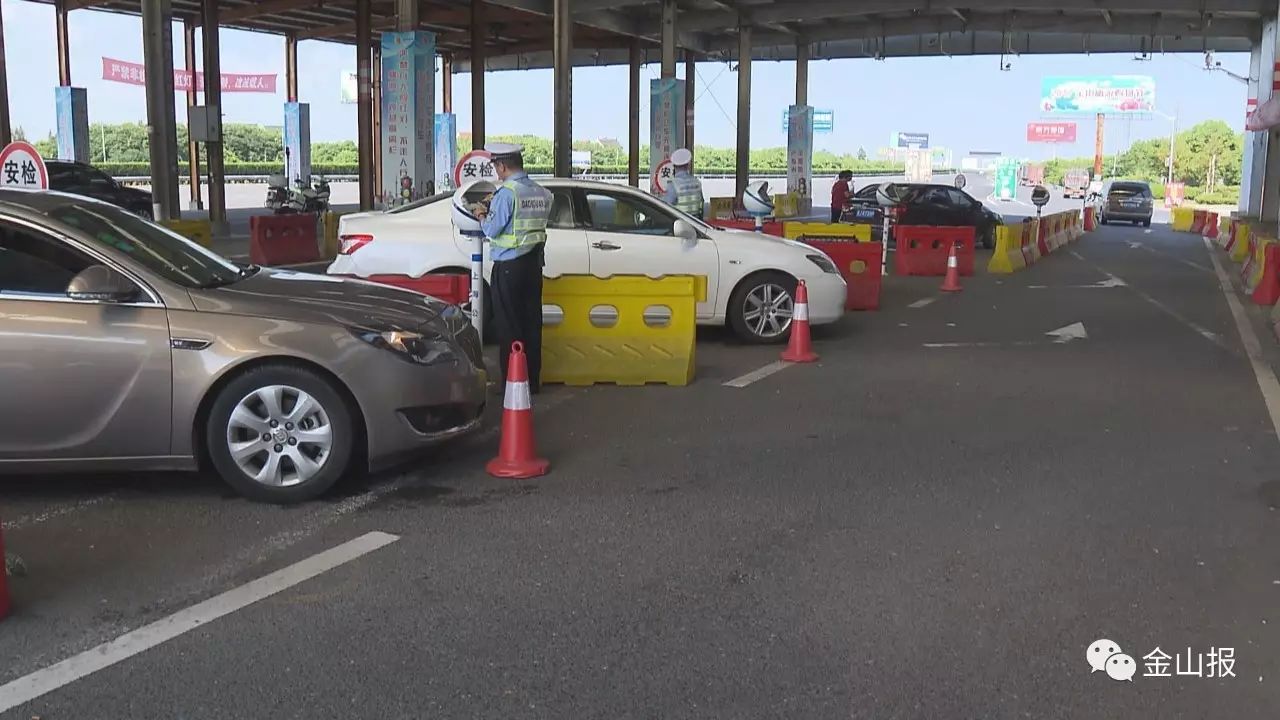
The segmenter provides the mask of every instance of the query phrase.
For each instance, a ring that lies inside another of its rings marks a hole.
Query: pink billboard
[[[1068,143],[1075,142],[1077,138],[1077,125],[1073,122],[1030,122],[1027,126],[1026,138],[1028,142],[1055,143]]]

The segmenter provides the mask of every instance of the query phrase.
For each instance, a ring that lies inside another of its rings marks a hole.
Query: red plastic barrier
[[[1232,251],[1237,239],[1238,223],[1236,220],[1232,219],[1229,223],[1228,228],[1228,238],[1224,248],[1229,253]]]
[[[470,277],[466,274],[429,274],[418,277],[391,274],[375,275],[359,279],[409,290],[434,297],[459,306],[469,301]]]
[[[1086,232],[1094,231],[1096,228],[1095,207],[1091,206],[1086,206],[1084,210],[1083,229]]]
[[[1043,218],[1037,223],[1038,227],[1037,248],[1041,257],[1047,256],[1050,252],[1046,240],[1049,221]]]
[[[725,220],[717,219],[717,220],[707,222],[714,227],[726,229],[755,230],[755,223],[754,219],[745,219]],[[772,235],[778,237],[784,237],[783,232],[783,222],[779,221],[767,221],[763,223],[763,230],[764,234]]]
[[[1194,210],[1192,225],[1190,229],[1191,233],[1199,234],[1203,233],[1206,217],[1206,212],[1201,210]]]
[[[1252,299],[1256,304],[1270,306],[1280,301],[1280,244],[1272,243],[1265,248],[1264,268],[1262,276],[1252,295]]]
[[[255,264],[273,266],[318,262],[322,260],[318,247],[316,229],[317,219],[315,214],[290,214],[253,216],[250,219],[251,238],[250,245],[250,259]]]
[[[894,271],[896,275],[945,276],[951,244],[959,244],[957,259],[961,275],[970,276],[974,275],[975,255],[975,229],[971,227],[942,227],[898,225],[895,232],[896,247]]]
[[[4,560],[5,556],[3,540],[3,531],[0,529],[0,621],[8,615],[11,607],[10,598],[7,582],[7,574]]]
[[[1021,250],[1024,259],[1024,263],[1029,266],[1035,262],[1037,258],[1036,253],[1036,245],[1033,236],[1033,229],[1035,226],[1031,218],[1023,220],[1021,238]]]
[[[882,248],[881,243],[865,243],[828,239],[805,239],[805,243],[824,252],[832,259],[848,286],[845,310],[878,310],[882,282],[881,266]]]
[[[1219,236],[1219,231],[1220,219],[1218,213],[1207,212],[1203,232],[1203,236],[1211,240],[1216,240]]]

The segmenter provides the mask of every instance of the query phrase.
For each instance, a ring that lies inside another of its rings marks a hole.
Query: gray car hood
[[[365,281],[270,268],[263,268],[252,276],[227,286],[189,291],[193,304],[198,311],[337,325],[375,330],[411,330],[446,316],[461,315],[458,308],[440,300],[409,291]],[[456,324],[457,317],[441,319],[442,329]]]

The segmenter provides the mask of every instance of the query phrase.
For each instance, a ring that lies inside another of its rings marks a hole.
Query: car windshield
[[[77,230],[103,246],[123,253],[149,270],[170,281],[189,288],[210,288],[230,284],[247,276],[253,270],[241,268],[171,230],[145,220],[107,203],[86,203],[63,204],[47,212],[49,217]]]
[[[1115,183],[1110,190],[1110,195],[1124,197],[1148,197],[1152,194],[1150,189],[1147,185],[1132,183]]]

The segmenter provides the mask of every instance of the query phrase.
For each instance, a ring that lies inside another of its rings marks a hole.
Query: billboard
[[[1055,143],[1074,143],[1077,138],[1077,125],[1073,122],[1030,122],[1027,126],[1027,133],[1026,138],[1028,142]]]
[[[1100,113],[1111,115],[1133,115],[1153,112],[1155,105],[1155,85],[1153,77],[1137,75],[1122,75],[1118,76],[1049,76],[1042,79],[1040,110],[1047,115],[1090,115]]]
[[[929,133],[907,132],[898,132],[892,133],[890,143],[890,147],[907,148],[916,148],[927,149],[929,146]]]
[[[834,117],[834,110],[829,110],[815,109],[812,111],[813,117],[813,132],[821,134],[831,133],[833,131]],[[783,109],[782,122],[782,129],[784,133],[790,133],[790,108]]]

